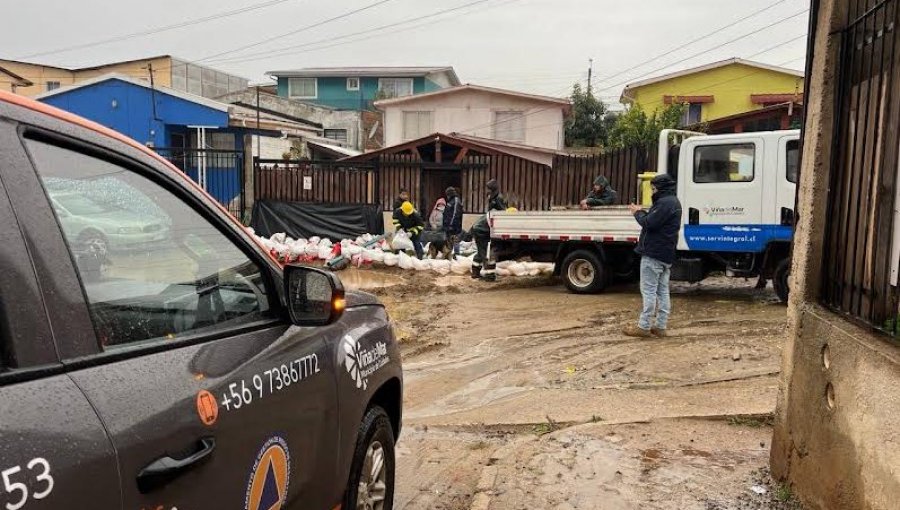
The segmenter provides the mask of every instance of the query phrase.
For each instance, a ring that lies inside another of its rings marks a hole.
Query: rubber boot
[[[471,277],[474,279],[480,279],[481,277],[481,273],[482,267],[478,265],[473,265],[472,268],[472,272]]]
[[[484,281],[491,282],[496,282],[497,280],[496,269],[496,265],[491,263],[487,263],[485,267],[483,278]]]

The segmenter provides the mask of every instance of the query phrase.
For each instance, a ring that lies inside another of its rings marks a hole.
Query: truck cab
[[[670,169],[668,162],[663,170],[671,173],[678,183],[677,192],[683,208],[682,226],[678,247],[680,256],[672,278],[698,282],[710,271],[723,268],[728,276],[773,278],[779,295],[787,295],[785,270],[789,267],[790,246],[794,219],[797,172],[799,160],[799,130],[684,137],[675,148],[678,154],[676,166]],[[673,136],[672,131],[660,134],[668,142]]]

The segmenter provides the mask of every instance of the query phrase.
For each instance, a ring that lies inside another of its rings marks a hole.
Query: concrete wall
[[[340,111],[265,93],[260,93],[259,98],[260,108],[321,124],[325,129],[346,129],[348,134],[348,145],[354,148],[358,148],[360,143],[359,130],[361,113],[356,111]],[[251,88],[221,96],[215,99],[227,103],[241,103],[252,106],[256,106],[257,98],[256,90]]]
[[[484,138],[494,138],[495,113],[499,111],[519,111],[525,113],[525,137],[524,144],[548,149],[559,150],[563,148],[563,105],[555,106],[546,102],[506,95],[473,90],[465,90],[460,92],[420,98],[393,105],[385,105],[383,109],[385,113],[385,141],[388,146],[399,144],[405,141],[403,121],[403,111],[432,111],[433,128],[431,132],[450,133],[457,132]]]
[[[803,90],[803,79],[792,75],[739,64],[734,64],[718,68],[700,72],[647,85],[633,90],[630,95],[648,113],[665,107],[664,96],[714,96],[714,102],[702,105],[701,121],[707,121],[735,114],[759,109],[763,106],[755,104],[751,101],[751,94],[792,94]]]
[[[900,347],[886,336],[856,327],[845,319],[819,306],[820,283],[834,121],[834,82],[838,51],[837,36],[831,34],[841,27],[846,3],[835,0],[821,0],[811,76],[798,207],[799,218],[795,237],[790,300],[788,311],[789,330],[783,358],[782,387],[779,396],[770,465],[775,476],[788,481],[796,494],[812,509],[895,509],[900,498]]]

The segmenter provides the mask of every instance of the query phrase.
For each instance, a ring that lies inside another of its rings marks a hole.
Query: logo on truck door
[[[348,334],[343,338],[344,364],[346,369],[355,382],[358,389],[366,390],[368,386],[368,377],[379,369],[388,364],[389,358],[387,351],[387,345],[383,342],[379,342],[369,349],[360,346],[358,341]]]
[[[290,477],[290,455],[286,441],[278,436],[273,436],[263,445],[258,454],[249,479],[245,500],[245,510],[279,510],[283,508],[287,496]]]

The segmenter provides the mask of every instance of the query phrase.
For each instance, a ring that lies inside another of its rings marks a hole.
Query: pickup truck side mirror
[[[346,307],[344,288],[339,278],[332,273],[317,269],[302,266],[288,265],[284,269],[285,294],[291,321],[294,325],[305,326],[322,326],[330,324],[338,320]]]

